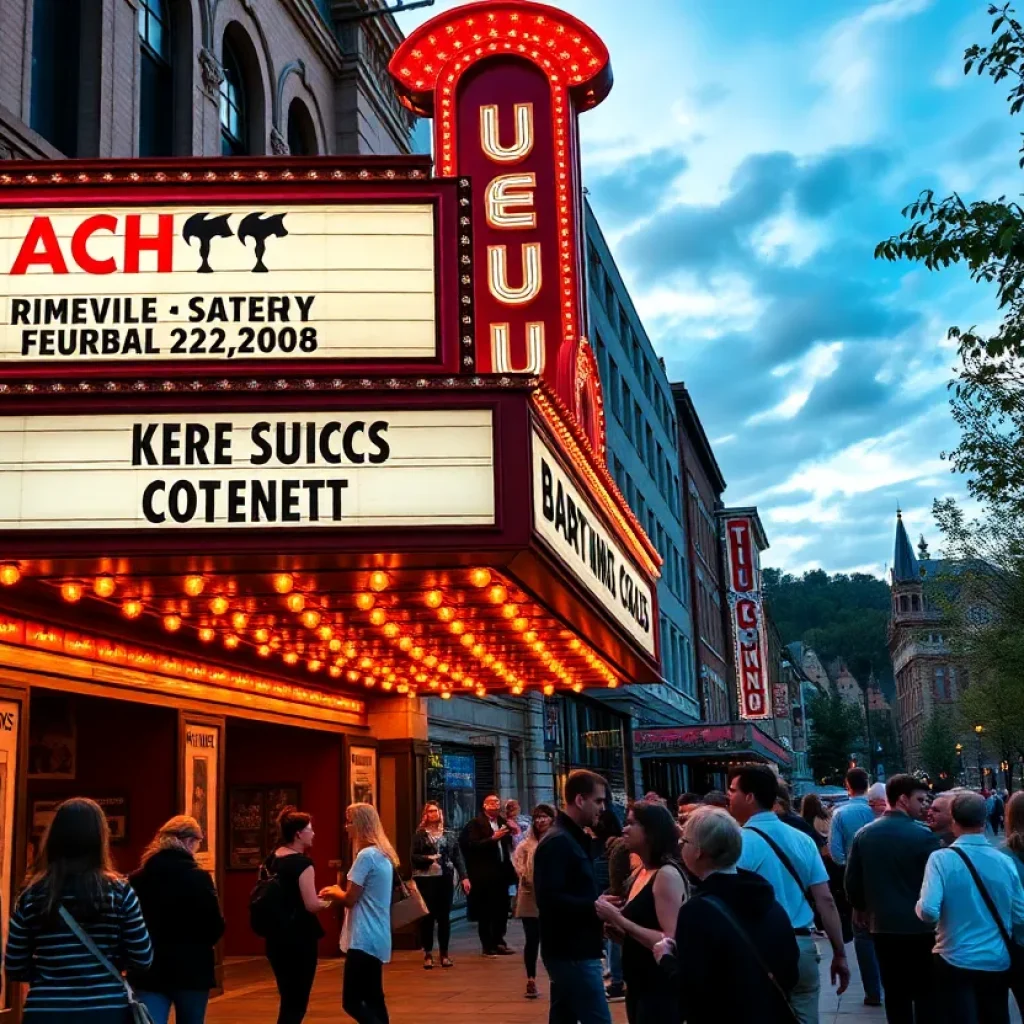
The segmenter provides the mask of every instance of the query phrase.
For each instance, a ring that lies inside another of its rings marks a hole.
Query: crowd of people
[[[425,910],[417,923],[425,970],[451,969],[451,916],[456,887],[463,888],[485,958],[516,955],[508,940],[510,921],[521,922],[527,999],[539,998],[538,961],[550,980],[549,1024],[611,1024],[609,1003],[624,1001],[629,1024],[709,1024],[713,1021],[811,1024],[819,1019],[821,948],[831,947],[828,975],[840,995],[851,981],[846,948],[853,945],[868,1005],[883,1005],[889,1024],[1009,1024],[1009,997],[1024,997],[1024,792],[1005,798],[960,788],[936,795],[915,775],[897,775],[873,786],[864,770],[853,768],[846,775],[847,800],[830,812],[813,792],[795,810],[786,783],[767,767],[747,764],[732,772],[727,792],[679,795],[673,810],[654,792],[629,806],[624,824],[610,808],[606,780],[587,770],[569,774],[560,809],[541,803],[526,817],[517,803],[488,794],[478,815],[456,835],[436,802],[425,805],[410,850],[413,880]],[[5,962],[8,979],[28,984],[24,1013],[30,1024],[117,1024],[142,1020],[202,1024],[214,985],[214,948],[225,928],[214,883],[194,858],[205,837],[195,818],[175,816],[160,829],[127,879],[112,870],[106,817],[91,799],[70,799],[58,807],[28,881],[11,915]],[[342,1008],[357,1024],[389,1024],[383,980],[392,952],[392,913],[397,898],[410,893],[398,875],[399,860],[372,805],[359,803],[345,810],[354,859],[343,884],[317,888],[310,852],[316,838],[311,815],[289,806],[279,817],[280,842],[264,863],[250,909],[280,992],[278,1024],[298,1024],[305,1018],[315,975],[324,911],[344,907]]]

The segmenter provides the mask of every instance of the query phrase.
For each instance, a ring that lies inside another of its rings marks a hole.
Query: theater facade
[[[655,583],[661,560],[605,468],[601,382],[587,341],[577,115],[601,101],[612,83],[606,48],[588,28],[563,12],[530,3],[487,2],[441,14],[404,43],[390,65],[404,103],[434,121],[436,158],[247,158],[5,164],[0,175],[0,884],[5,915],[56,803],[74,793],[97,798],[109,813],[118,867],[130,870],[158,824],[176,812],[196,815],[207,833],[200,860],[216,877],[228,917],[227,955],[259,951],[247,923],[247,898],[279,807],[296,802],[315,815],[317,877],[328,878],[346,862],[341,810],[352,800],[374,801],[399,851],[406,852],[427,776],[426,697],[525,698],[660,680]]]

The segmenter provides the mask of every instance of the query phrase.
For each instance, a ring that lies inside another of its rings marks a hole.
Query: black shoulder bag
[[[725,903],[717,897],[709,894],[701,894],[697,898],[702,900],[713,906],[728,923],[740,938],[755,962],[761,970],[779,996],[787,1018],[795,1023],[800,1021],[789,1001],[788,995],[778,982],[772,971],[762,957],[750,935]]]
[[[753,826],[746,826],[750,831],[754,832],[764,839],[780,861],[795,880],[811,911],[815,914],[815,903],[813,897],[796,870],[790,859],[782,849],[767,833]]]
[[[966,866],[988,910],[996,925],[1001,937],[1007,948],[1010,958],[1010,968],[1012,983],[1016,989],[1024,978],[1024,948],[1014,941],[1001,918],[993,901],[976,868],[964,851],[956,846],[947,848],[960,857]]]

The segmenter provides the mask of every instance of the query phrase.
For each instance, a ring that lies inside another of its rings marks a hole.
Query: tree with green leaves
[[[956,192],[939,201],[932,190],[926,190],[902,212],[912,223],[905,231],[877,245],[875,256],[892,261],[906,259],[923,263],[931,271],[957,264],[965,266],[975,281],[995,288],[1002,319],[994,333],[986,335],[974,327],[951,326],[948,335],[957,341],[962,362],[957,380],[951,385],[951,407],[962,434],[958,445],[946,455],[956,470],[967,475],[969,490],[977,499],[1024,508],[1024,208],[1005,196],[968,203]],[[993,19],[990,46],[972,45],[964,53],[964,74],[973,72],[1009,86],[1007,102],[1011,117],[1024,110],[1024,27],[1009,4],[987,8]],[[1024,168],[1024,144],[1018,164]]]
[[[862,750],[864,731],[862,718],[857,708],[844,702],[835,691],[815,695],[809,703],[807,711],[811,724],[808,757],[813,775],[820,783],[840,785],[849,766],[850,755]]]
[[[958,734],[954,724],[955,712],[940,708],[933,711],[926,723],[920,739],[920,755],[923,766],[937,789],[947,789],[959,782],[959,759],[956,748]]]

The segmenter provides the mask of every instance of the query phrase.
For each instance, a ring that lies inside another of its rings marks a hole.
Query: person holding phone
[[[502,804],[499,795],[491,793],[484,798],[480,815],[467,823],[460,836],[460,844],[467,868],[470,885],[468,904],[469,918],[477,922],[483,956],[490,958],[514,953],[505,942],[509,911],[509,888],[517,882],[513,861],[513,846],[512,831],[500,813]]]

